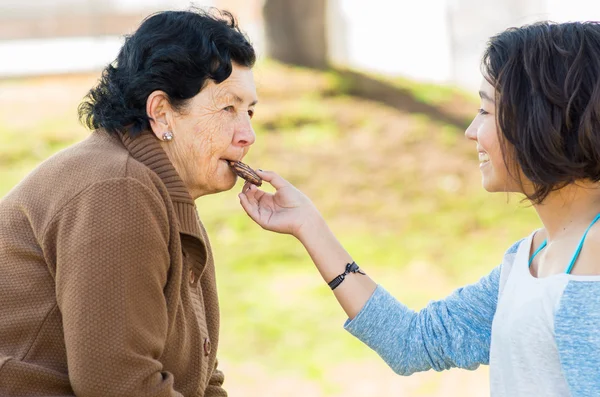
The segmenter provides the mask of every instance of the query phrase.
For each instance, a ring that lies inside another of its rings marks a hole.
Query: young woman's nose
[[[474,119],[465,131],[465,137],[470,140],[477,141],[477,129],[475,125],[475,119]]]

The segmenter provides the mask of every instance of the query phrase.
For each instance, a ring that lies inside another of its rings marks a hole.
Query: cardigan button
[[[204,352],[205,356],[209,356],[211,351],[211,343],[209,338],[205,338],[204,341]]]

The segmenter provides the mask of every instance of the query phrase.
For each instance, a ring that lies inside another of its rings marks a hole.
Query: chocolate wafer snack
[[[254,170],[247,165],[239,161],[229,161],[229,166],[233,169],[236,174],[245,180],[257,186],[261,186],[262,180],[257,174]]]

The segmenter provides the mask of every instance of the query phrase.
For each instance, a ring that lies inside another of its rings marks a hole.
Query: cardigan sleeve
[[[412,311],[394,298],[383,288],[379,285],[369,300],[355,318],[346,322],[345,327],[348,331],[378,353],[398,375],[409,375],[415,372],[433,369],[437,371],[457,367],[474,370],[481,364],[489,364],[492,321],[496,310],[501,266],[497,266],[492,272],[477,283],[458,289],[446,299],[429,303],[427,307],[418,312]]]
[[[555,338],[563,371],[573,397],[581,397],[595,395],[600,388],[600,281],[570,281],[565,289],[555,316]]]
[[[55,250],[56,284],[57,303],[62,315],[70,383],[77,396],[173,397],[182,395],[173,389],[173,374],[164,371],[158,359],[162,353],[167,335],[167,308],[163,292],[170,262],[168,247],[169,241],[168,217],[164,204],[156,194],[132,178],[115,178],[92,185],[65,205],[50,225],[45,245]]]

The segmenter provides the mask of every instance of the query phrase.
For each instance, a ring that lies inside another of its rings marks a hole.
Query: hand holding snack
[[[337,239],[309,198],[282,177],[273,172],[268,172],[257,170],[258,176],[273,186],[277,191],[273,194],[264,192],[248,181],[244,186],[243,191],[239,195],[241,205],[251,218],[264,229],[276,232],[290,234],[297,238],[305,248],[325,281],[329,284],[340,304],[350,318],[354,318],[372,295],[378,285],[362,271],[357,271],[359,267]],[[338,280],[334,287],[332,283]],[[351,270],[353,265],[355,270]]]
[[[280,233],[290,234],[300,239],[304,226],[321,219],[319,212],[307,196],[301,192],[286,180],[274,172],[258,170],[256,173],[259,178],[271,184],[277,191],[273,194],[262,191],[250,180],[245,184],[243,190],[239,195],[241,205],[250,217],[264,229]]]

